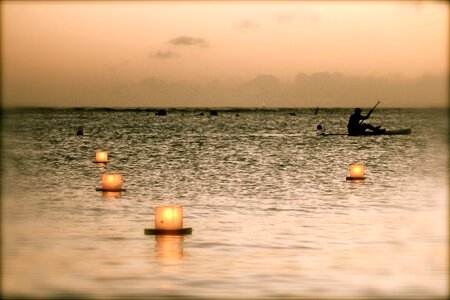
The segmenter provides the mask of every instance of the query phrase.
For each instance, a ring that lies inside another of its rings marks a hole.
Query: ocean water
[[[448,110],[428,109],[378,109],[369,121],[391,129],[412,128],[412,135],[351,137],[318,135],[316,125],[322,124],[326,132],[343,133],[352,109],[321,109],[316,116],[313,109],[283,110],[219,110],[218,116],[211,116],[207,110],[169,110],[167,116],[156,116],[153,110],[123,109],[31,109],[3,111],[1,132],[2,268],[1,285],[3,297],[50,298],[218,298],[336,298],[340,297],[389,298],[396,297],[423,298],[448,296]],[[154,228],[154,206],[172,204],[184,205],[184,226],[194,228],[191,236],[144,236],[144,228]],[[101,186],[100,175],[109,172],[122,172],[124,193],[108,194],[96,191]],[[347,182],[349,165],[354,162],[365,163],[367,179],[362,182]],[[110,161],[107,165],[94,164],[95,151],[102,149],[109,151]],[[78,126],[84,126],[85,136],[75,136]]]

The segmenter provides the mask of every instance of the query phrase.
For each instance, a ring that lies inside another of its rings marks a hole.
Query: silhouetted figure
[[[296,113],[292,112],[289,114],[292,116],[296,116]]]
[[[323,128],[321,124],[318,124],[317,126],[317,130],[322,130]]]
[[[347,126],[349,135],[357,135],[364,134],[367,129],[368,129],[375,132],[382,132],[386,130],[384,129],[380,129],[381,126],[378,126],[374,127],[373,125],[369,124],[363,123],[364,120],[368,119],[373,110],[370,110],[368,114],[366,116],[362,116],[361,113],[362,112],[360,108],[355,108],[354,113],[350,116],[349,121]]]
[[[314,115],[318,115],[317,114],[319,110],[319,107],[317,107],[315,111]]]
[[[214,111],[210,111],[210,115],[213,116],[218,116],[218,111],[212,110]]]
[[[76,134],[77,136],[82,135],[83,135],[83,128],[84,127],[80,126],[79,127]]]

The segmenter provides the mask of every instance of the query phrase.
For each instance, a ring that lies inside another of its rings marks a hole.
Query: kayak
[[[404,128],[406,129],[389,130],[377,132],[368,131],[361,134],[355,135],[350,135],[347,133],[321,133],[321,135],[326,135],[324,136],[333,135],[339,135],[358,136],[364,136],[383,135],[404,135],[411,134],[412,130],[411,128]]]
[[[412,131],[411,128],[406,128],[406,129],[388,130],[387,130],[383,132],[366,132],[358,135],[402,135],[411,134]]]

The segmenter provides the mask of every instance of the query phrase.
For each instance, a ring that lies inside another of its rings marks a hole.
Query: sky
[[[449,4],[445,1],[248,1],[135,1],[47,1],[1,1],[1,32],[2,106],[105,107],[333,107],[369,106],[381,99],[383,107],[448,107]]]

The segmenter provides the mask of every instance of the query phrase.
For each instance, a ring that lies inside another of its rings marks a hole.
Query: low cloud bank
[[[346,76],[340,73],[324,73],[309,74],[299,73],[291,82],[283,81],[272,75],[263,74],[256,76],[253,80],[234,82],[215,81],[208,84],[195,84],[184,82],[174,82],[170,83],[158,78],[148,78],[132,88],[139,97],[138,103],[143,106],[154,104],[158,106],[212,106],[235,107],[317,107],[338,107],[369,106],[379,100],[383,102],[383,107],[440,107],[448,105],[448,95],[447,76],[423,76],[419,78],[411,79],[398,77],[394,78]]]
[[[416,78],[388,77],[372,77],[347,76],[343,74],[323,72],[310,74],[299,73],[291,81],[283,81],[271,74],[261,74],[250,80],[221,81],[217,80],[202,84],[184,81],[171,82],[155,77],[149,77],[137,82],[106,82],[100,83],[90,82],[83,85],[71,84],[56,85],[53,83],[34,85],[23,83],[15,88],[8,86],[4,89],[3,106],[80,106],[103,107],[318,107],[369,107],[377,101],[382,101],[382,107],[448,107],[448,76],[435,76],[429,75]],[[27,89],[19,88],[26,85]]]

